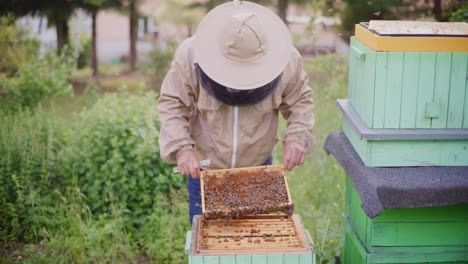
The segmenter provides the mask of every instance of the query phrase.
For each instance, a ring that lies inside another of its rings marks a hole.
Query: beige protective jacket
[[[200,161],[206,159],[210,159],[212,164],[202,168],[206,170],[255,166],[263,164],[271,153],[275,145],[280,139],[278,132],[278,116],[280,111],[287,121],[287,128],[282,137],[283,144],[289,140],[296,140],[304,146],[307,152],[311,151],[313,144],[312,130],[314,123],[312,92],[308,85],[308,77],[304,71],[301,57],[296,49],[292,48],[290,61],[284,70],[282,78],[278,88],[262,102],[252,106],[241,107],[224,105],[208,94],[198,83],[194,66],[195,60],[192,46],[192,39],[190,38],[180,44],[176,51],[171,67],[163,82],[158,104],[159,116],[161,123],[159,142],[161,157],[169,163],[176,163],[178,154],[187,149],[194,149]]]

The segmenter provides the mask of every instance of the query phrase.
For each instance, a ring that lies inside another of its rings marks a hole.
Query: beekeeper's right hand
[[[186,149],[177,155],[177,164],[180,170],[181,174],[187,175],[191,175],[193,179],[194,178],[199,178],[200,176],[200,168],[199,161],[195,154],[195,152],[191,149]]]

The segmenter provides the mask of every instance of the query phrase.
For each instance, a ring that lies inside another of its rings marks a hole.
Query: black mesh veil
[[[283,74],[281,74],[269,83],[263,86],[254,89],[246,90],[231,89],[220,84],[211,79],[201,68],[196,62],[195,67],[198,79],[201,85],[206,92],[219,101],[224,104],[232,106],[248,106],[256,104],[262,101],[271,94],[277,88]]]

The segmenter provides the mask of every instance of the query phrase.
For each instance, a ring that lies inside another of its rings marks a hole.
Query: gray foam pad
[[[410,167],[366,167],[342,131],[334,131],[329,134],[324,145],[324,149],[328,154],[332,154],[351,178],[353,185],[359,194],[362,202],[361,206],[364,211],[370,218],[374,218],[387,208],[406,208],[429,207],[452,205],[464,203],[468,204],[468,166]]]

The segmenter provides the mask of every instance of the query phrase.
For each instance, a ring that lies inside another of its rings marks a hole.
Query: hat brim
[[[266,7],[251,2],[243,1],[239,4],[230,2],[217,6],[206,15],[198,26],[194,39],[194,51],[196,61],[207,75],[215,81],[227,87],[240,90],[246,90],[258,88],[269,83],[281,74],[290,59],[292,50],[291,37],[289,31],[286,26],[279,17]],[[221,50],[218,41],[218,36],[223,27],[225,21],[233,15],[242,12],[247,12],[255,14],[258,18],[268,47],[265,55],[255,60],[249,61],[235,61],[225,57]]]

